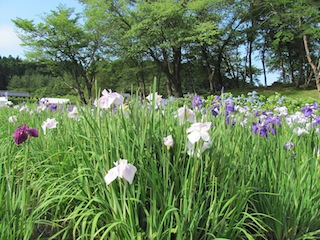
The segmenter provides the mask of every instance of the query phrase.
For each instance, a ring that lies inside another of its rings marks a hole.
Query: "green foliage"
[[[31,20],[18,18],[13,21],[20,31],[20,37],[23,43],[29,49],[28,58],[43,63],[47,73],[59,76],[65,81],[60,85],[60,81],[53,77],[46,88],[42,87],[42,80],[37,76],[32,76],[32,85],[41,85],[35,92],[36,95],[48,94],[51,88],[55,95],[60,86],[64,95],[66,84],[78,94],[84,103],[91,100],[96,79],[98,88],[110,88],[124,91],[140,89],[145,94],[155,75],[160,80],[158,90],[164,95],[182,95],[188,92],[196,92],[205,94],[218,92],[223,86],[230,89],[247,87],[249,79],[251,85],[259,85],[257,76],[261,74],[261,70],[249,63],[251,58],[258,53],[257,61],[263,60],[265,71],[282,71],[278,81],[286,83],[291,82],[297,86],[306,85],[314,79],[301,38],[306,33],[313,61],[318,64],[317,54],[319,34],[319,2],[305,0],[293,2],[288,0],[240,1],[203,0],[189,1],[174,1],[170,0],[154,1],[132,1],[128,0],[118,1],[82,0],[84,7],[84,13],[75,13],[74,10],[62,5],[44,16],[39,24]],[[27,79],[23,79],[23,75],[29,76],[40,73],[34,70],[40,66],[25,65],[25,61],[10,57],[0,59],[0,88],[6,89],[7,87],[24,90],[28,88]]]
[[[92,90],[95,79],[96,69],[96,63],[100,58],[100,44],[99,35],[96,35],[94,31],[85,28],[85,18],[81,18],[80,14],[75,14],[73,9],[60,5],[56,11],[52,11],[43,17],[43,21],[37,24],[30,20],[18,18],[12,21],[21,30],[20,37],[24,45],[32,48],[26,55],[29,59],[44,63],[54,75],[64,78],[67,73],[70,78],[64,81],[70,88],[78,93],[82,102],[85,103],[92,100]],[[84,89],[86,89],[87,98],[84,93]]]

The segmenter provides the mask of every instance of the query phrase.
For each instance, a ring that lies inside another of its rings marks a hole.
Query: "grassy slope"
[[[276,92],[281,94],[281,95],[289,97],[294,99],[301,98],[311,98],[317,100],[319,100],[318,92],[317,89],[302,89],[304,88],[296,89],[295,87],[289,86],[270,86],[266,88],[264,87],[249,88],[243,89],[232,89],[231,91],[234,96],[242,95],[240,94],[245,94],[245,95],[249,92],[255,91],[259,93],[259,95],[264,95],[267,97],[275,94]]]

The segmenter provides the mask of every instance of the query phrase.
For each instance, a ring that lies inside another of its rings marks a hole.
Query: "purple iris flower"
[[[320,116],[316,116],[313,120],[313,126],[315,126],[319,124],[320,124]]]
[[[212,107],[211,110],[212,115],[215,117],[217,116],[220,109],[220,106],[218,105],[216,105]]]
[[[294,143],[291,141],[286,143],[285,143],[284,147],[286,147],[284,148],[290,151],[294,146]]]
[[[234,126],[236,123],[237,122],[233,119],[231,119],[231,121],[229,116],[226,116],[226,123],[231,124],[231,126]]]
[[[269,116],[265,119],[266,123],[269,123],[275,125],[281,126],[281,120],[280,116]]]
[[[195,109],[201,108],[203,106],[203,102],[200,96],[196,94],[197,95],[194,95],[192,102],[192,107]]]
[[[313,103],[315,104],[310,104],[302,108],[301,107],[301,111],[303,111],[305,117],[307,117],[311,115],[312,115],[314,110],[318,109],[318,103]]]
[[[225,101],[226,105],[226,116],[227,116],[231,113],[229,112],[233,112],[235,111],[234,106],[234,102],[233,104],[232,99],[228,99]]]
[[[17,130],[11,135],[14,137],[15,144],[18,145],[24,142],[28,139],[28,136],[34,137],[38,137],[38,130],[34,128],[30,128],[25,124],[22,126],[18,126]]]
[[[258,123],[254,122],[252,123],[253,129],[253,133],[258,134],[262,137],[268,137],[268,133],[275,134],[276,134],[276,130],[270,125],[267,124],[269,123],[258,121]]]
[[[50,107],[51,112],[52,111],[56,111],[57,109],[57,105],[55,104],[51,104]]]
[[[258,116],[256,117],[263,115],[267,115],[266,112],[267,111],[261,110],[257,110],[254,112],[255,116]]]

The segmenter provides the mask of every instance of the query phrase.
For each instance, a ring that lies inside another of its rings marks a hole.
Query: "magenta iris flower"
[[[30,128],[25,124],[22,126],[18,126],[18,129],[11,135],[14,137],[14,141],[16,145],[18,145],[24,142],[28,139],[29,136],[34,137],[38,137],[38,130],[34,128]]]

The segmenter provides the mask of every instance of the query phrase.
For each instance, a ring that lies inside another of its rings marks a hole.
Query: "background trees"
[[[30,59],[46,64],[55,75],[60,76],[65,84],[73,90],[77,92],[82,102],[86,103],[92,99],[92,89],[95,79],[96,69],[96,65],[100,58],[99,52],[100,44],[100,39],[95,35],[95,31],[86,28],[85,23],[80,21],[84,19],[78,14],[73,14],[73,9],[59,6],[57,10],[50,13],[43,17],[43,22],[36,24],[31,20],[19,19],[14,20],[15,25],[21,30],[20,37],[24,45],[32,48],[26,56]],[[66,74],[70,75],[72,79],[67,79]],[[86,95],[83,93],[86,88]]]
[[[51,79],[61,85],[61,81],[76,92],[84,103],[91,99],[95,80],[97,88],[109,88],[124,92],[138,89],[145,95],[154,77],[158,79],[158,91],[167,96],[172,95],[180,96],[185,92],[216,93],[223,85],[226,89],[253,86],[259,84],[267,85],[266,71],[281,71],[279,82],[293,84],[297,87],[302,85],[306,86],[313,81],[320,86],[319,73],[319,14],[320,4],[316,1],[301,0],[294,2],[287,0],[264,0],[259,2],[251,0],[209,0],[181,1],[163,0],[159,1],[131,0],[114,1],[110,0],[81,0],[85,7],[84,13],[76,14],[70,9],[61,6],[44,17],[42,23],[34,24],[31,20],[15,19],[15,24],[22,31],[20,36],[25,46],[32,47],[27,59],[43,64],[53,77],[60,77]],[[20,78],[23,86],[23,80],[21,73],[5,71],[10,60],[3,61],[0,67],[1,88],[18,87]],[[258,82],[258,76],[264,73],[264,82]],[[261,60],[262,69],[258,69],[256,63]]]

